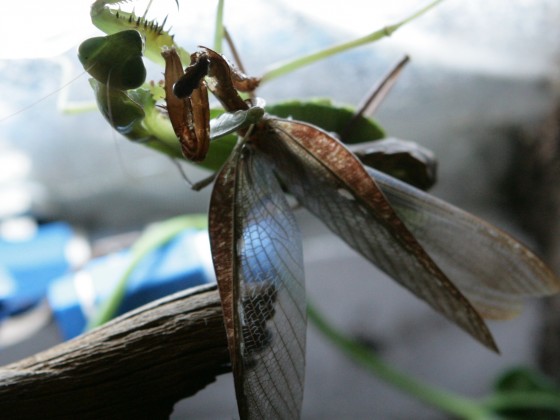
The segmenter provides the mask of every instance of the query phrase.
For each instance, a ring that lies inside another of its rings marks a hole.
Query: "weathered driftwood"
[[[176,401],[194,394],[215,380],[215,376],[230,370],[225,333],[219,298],[215,286],[206,286],[175,294],[142,307],[82,336],[20,361],[0,368],[0,418],[13,419],[62,418],[97,419],[120,418],[168,418]]]

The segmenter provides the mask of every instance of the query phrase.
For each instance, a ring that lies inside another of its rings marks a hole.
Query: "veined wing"
[[[376,181],[401,219],[438,265],[485,318],[505,319],[516,315],[521,310],[523,297],[548,295],[560,291],[560,280],[530,251],[503,231],[464,211],[374,169],[366,167],[368,172]]]
[[[299,122],[269,118],[268,125],[262,124],[257,141],[259,150],[266,154],[284,185],[298,200],[352,247],[394,279],[491,349],[496,350],[496,345],[485,323],[479,314],[430,257],[397,215],[373,179],[354,155],[335,139],[316,127]]]
[[[213,257],[222,304],[235,383],[239,412],[242,419],[299,418],[303,395],[305,356],[306,310],[302,253],[300,232],[278,181],[263,158],[247,145],[239,144],[217,177],[211,199],[209,227]]]

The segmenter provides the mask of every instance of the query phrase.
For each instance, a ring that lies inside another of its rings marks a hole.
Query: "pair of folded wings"
[[[560,289],[559,281],[538,258],[504,232],[461,210],[373,169],[365,167],[341,143],[316,127],[298,122],[270,118],[263,121],[254,134],[238,145],[216,179],[210,207],[210,237],[227,330],[241,418],[297,418],[301,407],[304,377],[306,306],[300,233],[283,191],[283,187],[353,248],[399,283],[492,350],[497,348],[483,318],[501,319],[512,317],[520,311],[523,297],[552,294]]]

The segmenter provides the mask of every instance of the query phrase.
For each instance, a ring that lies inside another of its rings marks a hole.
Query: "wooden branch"
[[[31,357],[0,368],[0,418],[60,418],[101,419],[116,418],[168,418],[176,402],[195,393],[213,381],[217,375],[230,371],[226,339],[218,293],[215,286],[205,286],[178,293],[157,301],[126,314],[97,329]]]

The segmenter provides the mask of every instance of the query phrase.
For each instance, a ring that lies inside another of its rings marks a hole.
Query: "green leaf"
[[[291,118],[316,125],[327,131],[339,133],[343,131],[353,116],[353,109],[346,107],[334,106],[329,100],[316,100],[312,101],[288,101],[264,107],[269,114],[283,118]],[[206,159],[198,165],[214,171],[219,170],[230,154],[237,141],[237,136],[230,134],[212,141]],[[342,140],[349,143],[359,143],[379,139],[385,136],[383,129],[372,120],[365,117],[360,117],[355,121],[348,137]],[[261,117],[258,105],[254,111],[249,112],[245,123],[241,123],[240,128],[245,124],[257,122]],[[211,118],[215,119],[224,114],[222,110],[211,110]],[[211,138],[219,137],[212,133]]]
[[[495,393],[485,400],[485,406],[491,409],[502,417],[510,419],[529,419],[541,420],[556,418],[560,415],[560,387],[551,380],[537,371],[523,367],[507,370],[498,378],[495,384]]]
[[[498,391],[539,391],[552,393],[556,395],[560,398],[560,387],[556,385],[553,381],[539,372],[525,367],[521,367],[508,370],[498,378],[495,384],[495,389]]]
[[[283,118],[289,118],[310,123],[319,127],[326,131],[340,134],[346,131],[353,116],[354,112],[351,108],[336,106],[332,104],[329,100],[299,101],[295,100],[271,105],[266,107],[267,112],[273,115]],[[381,127],[371,119],[361,116],[352,122],[351,131],[347,132],[342,141],[349,144],[370,141],[385,137],[385,133]]]
[[[142,58],[144,46],[143,40],[139,32],[135,30],[126,30],[115,34],[102,37],[89,38],[81,44],[78,51],[78,57],[84,68],[92,77],[101,83],[115,89],[124,90],[133,89],[141,86],[146,78],[146,70]]]

